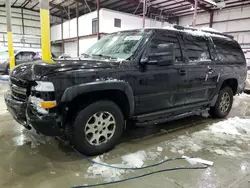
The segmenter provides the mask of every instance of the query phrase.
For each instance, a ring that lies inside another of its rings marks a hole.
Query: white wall
[[[94,37],[84,39],[80,39],[79,42],[79,50],[80,54],[83,53],[89,48],[97,41],[97,37],[94,36]]]
[[[142,17],[130,14],[120,12],[107,9],[100,9],[100,33],[109,33],[118,31],[123,30],[135,29],[142,28]],[[79,17],[79,35],[81,38],[79,42],[79,52],[82,53],[91,46],[97,41],[96,35],[92,36],[92,21],[94,19],[97,17],[97,12],[93,10],[93,12],[83,15]],[[71,38],[73,41],[76,40],[77,35],[76,18],[63,22],[63,39],[67,39]],[[61,24],[57,25],[51,26],[51,41],[59,41],[62,39],[61,32]],[[76,42],[66,42],[65,45],[65,49],[64,51],[72,56],[76,56],[77,52],[77,46]],[[146,19],[146,24],[145,22],[146,27],[161,27],[162,23],[154,20]],[[118,28],[114,26],[114,19],[116,18],[121,19],[121,26],[122,27]],[[169,25],[169,23],[164,23],[163,26]]]
[[[142,27],[143,22],[142,17],[126,13],[124,13],[107,9],[101,9],[100,16],[101,16],[100,25],[100,31],[105,33],[109,33],[124,30],[137,29]],[[161,22],[150,19],[146,19],[145,26],[146,27],[161,27],[162,25],[162,23]],[[114,18],[121,19],[121,28],[115,27],[114,26]],[[163,25],[163,27],[168,25],[170,24],[165,22]]]
[[[213,28],[219,31],[228,33],[229,34],[234,36],[237,41],[241,44],[250,44],[250,6],[245,6],[244,4],[244,7],[233,8],[229,9],[225,9],[219,10],[214,13],[214,19]],[[210,14],[206,13],[199,13],[197,17],[197,27],[209,27]],[[180,25],[184,25],[184,26],[193,24],[192,23],[192,15],[188,15],[190,16],[185,16],[180,18]]]
[[[77,57],[77,42],[75,41],[71,42],[68,42],[64,43],[64,49],[66,54],[68,54],[73,57]]]
[[[107,9],[101,9],[100,12],[100,32],[103,33],[109,33],[118,31],[123,30],[135,29],[142,28],[142,17],[130,14],[120,12]],[[96,18],[97,17],[97,13],[98,12],[94,11],[93,12],[83,15],[79,17],[79,36],[84,36],[93,34],[92,33],[92,20]],[[63,23],[63,39],[73,38],[77,36],[76,28],[76,18],[70,20]],[[61,34],[61,24],[50,27],[52,28],[51,29],[51,40],[53,41],[60,40],[62,39]],[[162,23],[158,21],[147,19],[146,20],[146,27],[161,27]],[[121,19],[121,28],[114,27],[114,19],[116,18]],[[169,25],[170,24],[165,22],[163,26]]]

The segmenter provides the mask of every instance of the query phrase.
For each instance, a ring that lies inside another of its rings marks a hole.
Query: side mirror
[[[145,64],[152,64],[156,63],[161,66],[168,65],[172,65],[174,63],[175,59],[175,49],[174,44],[170,43],[166,44],[159,44],[154,48],[155,53],[152,53],[148,55],[148,58],[140,60],[143,61],[140,63]]]

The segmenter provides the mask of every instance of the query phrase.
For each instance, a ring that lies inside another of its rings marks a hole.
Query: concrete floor
[[[234,107],[229,117],[234,119],[226,120],[225,125],[231,127],[238,123],[242,129],[237,128],[237,134],[225,133],[213,128],[212,123],[216,126],[221,124],[215,124],[218,120],[201,117],[192,117],[181,120],[143,128],[130,128],[125,132],[121,142],[115,149],[95,159],[100,159],[109,164],[120,164],[128,159],[128,154],[133,153],[133,159],[139,156],[139,164],[141,161],[145,165],[155,163],[164,159],[164,158],[179,157],[183,155],[202,158],[208,160],[213,161],[214,165],[204,170],[187,170],[167,172],[117,184],[102,187],[154,187],[162,187],[173,188],[177,187],[193,188],[198,187],[205,188],[224,187],[250,188],[250,120],[249,123],[249,129],[245,128],[247,120],[241,120],[233,117],[250,117],[250,97],[244,94],[236,97]],[[152,171],[167,168],[194,165],[184,160],[180,161],[173,161],[154,168],[137,171],[121,171],[109,169],[91,164],[80,157],[73,150],[54,139],[50,139],[46,144],[35,145],[24,132],[22,127],[16,123],[8,113],[5,108],[3,100],[3,93],[7,86],[7,82],[1,82],[0,88],[0,187],[9,188],[52,188],[56,187],[65,188],[71,187],[75,185],[80,185],[96,183],[100,183],[104,181],[117,180]],[[218,134],[214,134],[212,131],[217,130]]]

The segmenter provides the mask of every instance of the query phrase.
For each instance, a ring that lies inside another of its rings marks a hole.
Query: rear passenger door
[[[187,64],[186,65],[188,77],[187,93],[188,97],[186,104],[195,104],[199,105],[204,102],[205,103],[211,101],[216,91],[216,87],[217,77],[214,70],[214,62],[212,59],[210,50],[209,45],[209,39],[205,37],[201,36],[196,36],[189,34],[184,34],[182,37],[182,41],[184,45],[184,52]]]

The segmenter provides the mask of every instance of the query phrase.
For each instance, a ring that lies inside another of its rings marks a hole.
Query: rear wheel
[[[233,92],[231,88],[229,87],[224,87],[219,93],[218,98],[216,102],[215,106],[210,108],[209,113],[212,117],[219,118],[225,118],[230,112],[232,107],[233,101]]]
[[[73,143],[79,151],[85,154],[90,155],[96,155],[101,154],[108,151],[114,147],[117,143],[122,134],[124,122],[123,115],[120,109],[114,102],[110,101],[98,101],[91,104],[86,107],[82,110],[81,109],[76,117],[74,124],[73,133]]]

